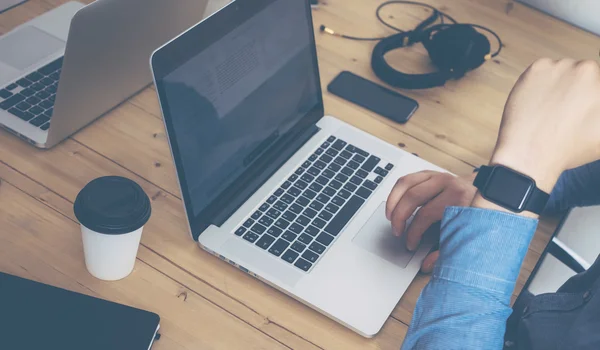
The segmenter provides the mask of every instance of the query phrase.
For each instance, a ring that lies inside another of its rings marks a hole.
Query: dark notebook
[[[148,350],[151,346],[159,325],[160,318],[156,314],[42,284],[10,275],[0,273],[0,349],[16,350]]]

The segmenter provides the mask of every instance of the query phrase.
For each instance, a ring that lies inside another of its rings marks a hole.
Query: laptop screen
[[[222,36],[192,55],[179,53],[172,54],[180,63],[157,81],[172,148],[179,150],[175,156],[184,195],[189,216],[196,217],[233,183],[263,154],[279,140],[289,134],[309,112],[322,103],[314,49],[312,22],[305,1],[293,0],[255,1],[260,8],[240,8],[247,13],[235,16],[231,5],[197,26],[199,35],[210,37],[212,24],[222,32]]]

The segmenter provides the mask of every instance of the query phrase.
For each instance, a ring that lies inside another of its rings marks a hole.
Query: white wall
[[[596,34],[600,36],[600,0],[519,0],[522,2],[537,8],[552,15]]]

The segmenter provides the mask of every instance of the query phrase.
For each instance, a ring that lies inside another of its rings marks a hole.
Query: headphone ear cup
[[[472,70],[482,65],[485,61],[485,56],[490,53],[491,45],[486,36],[476,31],[475,28],[467,24],[458,24],[454,25],[444,25],[440,28],[433,27],[429,35],[423,40],[423,44],[427,50],[432,61],[440,70],[452,71],[455,78],[461,77],[468,71]]]

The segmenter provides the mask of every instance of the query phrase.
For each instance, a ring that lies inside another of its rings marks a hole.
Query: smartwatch
[[[483,166],[479,168],[477,175],[474,181],[474,185],[485,199],[515,213],[519,213],[524,211],[528,211],[539,215],[544,209],[549,198],[549,194],[537,188],[535,180],[530,177],[501,165]]]

